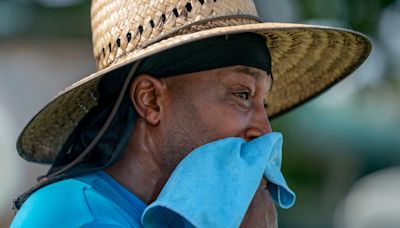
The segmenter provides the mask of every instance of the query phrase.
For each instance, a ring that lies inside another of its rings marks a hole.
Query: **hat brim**
[[[295,108],[320,94],[353,72],[369,55],[371,48],[370,42],[366,36],[360,33],[350,30],[331,27],[288,23],[258,23],[223,27],[218,27],[187,34],[173,36],[150,45],[145,48],[134,51],[118,59],[110,66],[84,78],[62,91],[29,122],[22,132],[17,142],[17,149],[21,157],[29,161],[41,163],[52,163],[71,133],[79,122],[91,108],[97,104],[97,93],[96,86],[99,79],[106,74],[126,65],[174,47],[198,40],[221,35],[248,32],[256,32],[266,37],[272,60],[272,69],[274,80],[274,85],[267,99],[269,117],[273,118]]]

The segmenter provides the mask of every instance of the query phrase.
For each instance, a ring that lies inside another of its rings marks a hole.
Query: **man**
[[[99,71],[68,88],[34,117],[21,134],[17,144],[20,155],[31,161],[53,164],[48,174],[40,178],[39,183],[16,200],[15,207],[20,209],[12,225],[16,227],[31,226],[119,226],[237,227],[272,227],[276,225],[276,211],[272,200],[284,209],[294,204],[294,195],[288,187],[280,171],[280,134],[271,132],[268,116],[274,117],[301,104],[322,92],[349,74],[364,61],[370,50],[370,43],[363,35],[351,31],[325,27],[289,24],[261,23],[252,0],[210,1],[112,1],[100,0],[92,2],[92,24],[94,51]]]

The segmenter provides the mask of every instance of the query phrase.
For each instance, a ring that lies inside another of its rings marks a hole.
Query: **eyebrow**
[[[243,73],[251,76],[257,79],[261,77],[263,77],[263,75],[259,72],[252,70],[250,67],[246,66],[239,66],[235,68],[234,67],[234,71],[241,73]],[[267,75],[271,77],[271,85],[269,89],[270,92],[273,86],[274,78],[273,80],[272,72],[271,74],[267,73]]]

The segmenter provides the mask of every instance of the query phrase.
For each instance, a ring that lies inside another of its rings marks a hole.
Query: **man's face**
[[[165,111],[164,121],[160,121],[164,137],[161,154],[163,167],[167,169],[166,171],[172,171],[181,160],[190,152],[197,147],[209,142],[228,137],[240,137],[248,141],[271,131],[269,121],[265,110],[264,101],[265,96],[271,88],[272,84],[272,78],[265,71],[254,68],[241,66],[233,66],[171,77],[164,79],[170,91],[170,101]]]
[[[204,144],[227,137],[240,137],[247,141],[251,140],[264,134],[269,133],[271,129],[265,109],[265,98],[272,86],[272,77],[264,71],[255,68],[240,66],[229,67],[175,76],[161,79],[157,79],[148,75],[139,75],[131,85],[131,98],[140,118],[137,123],[130,147],[134,153],[128,153],[128,159],[120,159],[124,161],[129,161],[129,155],[137,154],[132,159],[137,159],[134,168],[141,167],[140,173],[145,173],[143,178],[150,184],[153,176],[158,177],[160,189],[178,164],[184,157],[196,148]],[[271,197],[266,189],[266,181],[263,181],[258,188],[242,222],[241,227],[269,227],[276,225],[276,211]],[[150,202],[158,195],[151,195]],[[125,166],[132,168],[130,163]]]

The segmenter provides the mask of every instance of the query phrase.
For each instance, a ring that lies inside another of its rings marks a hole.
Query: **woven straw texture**
[[[18,139],[17,148],[20,155],[26,160],[41,163],[51,163],[79,122],[91,108],[97,104],[97,83],[103,75],[122,66],[173,47],[197,40],[220,35],[247,32],[256,32],[266,37],[267,43],[271,53],[274,85],[266,101],[268,105],[268,115],[272,118],[300,105],[326,90],[355,70],[368,56],[371,46],[367,38],[362,34],[349,30],[320,26],[280,23],[261,23],[252,0],[138,0],[134,1],[114,0],[93,0],[91,12],[93,39],[93,51],[99,71],[79,81],[60,93],[28,123]]]

